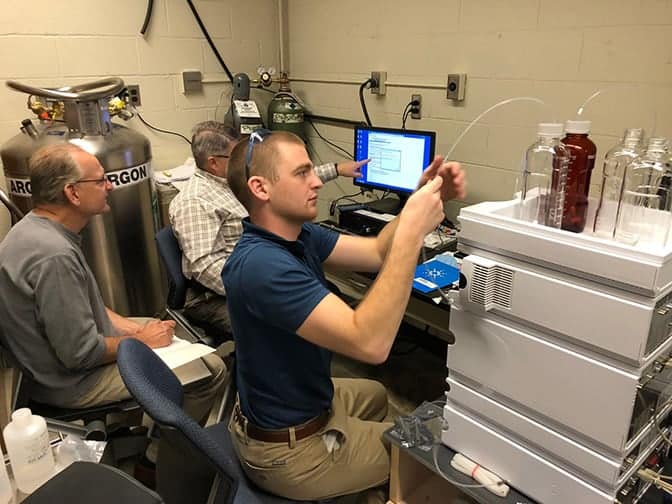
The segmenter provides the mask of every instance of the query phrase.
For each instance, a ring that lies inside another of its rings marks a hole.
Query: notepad
[[[215,351],[213,348],[199,343],[191,343],[173,335],[172,343],[165,347],[154,349],[155,353],[160,356],[169,368],[174,369],[197,359]]]
[[[413,288],[422,293],[426,294],[435,290],[449,286],[459,281],[460,271],[456,268],[439,260],[433,259],[416,267],[415,276],[413,282]]]

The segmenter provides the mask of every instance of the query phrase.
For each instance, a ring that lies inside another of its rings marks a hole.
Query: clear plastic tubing
[[[541,99],[533,97],[515,97],[513,98],[505,99],[491,106],[480,114],[472,121],[468,125],[462,133],[458,137],[444,158],[444,163],[450,160],[453,152],[462,139],[478,121],[494,109],[507,104],[520,101],[528,101],[537,103],[546,106],[548,105]],[[553,118],[553,122],[555,122],[555,118]]]

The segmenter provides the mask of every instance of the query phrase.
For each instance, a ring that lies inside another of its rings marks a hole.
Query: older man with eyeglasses
[[[209,333],[222,339],[231,339],[231,331],[226,303],[226,295],[221,276],[222,269],[243,232],[242,219],[247,217],[247,211],[230,190],[226,177],[230,153],[239,139],[238,132],[215,121],[204,121],[193,127],[191,147],[197,170],[177,196],[172,201],[169,208],[170,221],[183,253],[182,266],[184,275],[192,280],[185,306],[185,314],[188,318],[209,328]],[[341,176],[353,177],[361,175],[358,169],[365,163],[348,161],[347,162],[325,164],[315,169],[323,183]]]
[[[309,222],[317,216],[317,197],[323,182],[318,178],[301,139],[288,132],[258,132],[232,150],[227,181],[248,212],[243,235],[224,268],[223,279],[229,295],[229,309],[236,342],[238,399],[230,425],[232,440],[247,474],[256,484],[273,493],[296,500],[319,500],[367,490],[366,502],[385,502],[382,486],[388,479],[391,458],[381,435],[392,424],[383,422],[387,411],[387,394],[381,383],[360,379],[331,379],[330,366],[333,351],[367,363],[377,364],[386,361],[408,303],[414,271],[424,237],[443,220],[443,200],[465,196],[464,176],[458,163],[445,163],[437,156],[420,178],[417,191],[409,198],[400,214],[374,238],[342,235]],[[328,290],[322,265],[356,271],[380,272],[361,303],[354,309]]]
[[[31,399],[58,407],[84,408],[130,398],[115,363],[119,342],[125,338],[135,338],[154,348],[171,344],[175,322],[153,320],[142,326],[105,307],[99,288],[82,252],[79,234],[93,216],[110,211],[108,196],[113,188],[96,157],[73,144],[55,144],[37,151],[30,160],[29,167],[34,209],[11,229],[0,245],[0,344],[32,378]],[[211,372],[211,378],[185,388],[185,409],[198,421],[205,420],[215,398],[227,379],[226,366],[219,357],[212,355],[202,359]]]

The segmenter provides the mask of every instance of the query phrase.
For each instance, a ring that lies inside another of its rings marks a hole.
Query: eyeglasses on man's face
[[[249,140],[246,156],[245,167],[246,180],[250,178],[250,164],[252,155],[253,147],[257,144],[262,143],[271,133],[271,131],[267,129],[258,129],[251,133]]]
[[[223,158],[227,159],[230,158],[230,155],[220,154],[212,154],[208,157]]]
[[[93,179],[80,179],[74,182],[72,183],[74,184],[87,183],[94,183],[99,186],[105,185],[108,181],[107,177],[104,174],[102,177]]]

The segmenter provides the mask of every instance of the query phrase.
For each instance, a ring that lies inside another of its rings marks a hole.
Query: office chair
[[[157,463],[157,490],[168,504],[216,502],[239,504],[289,504],[293,501],[271,495],[253,485],[245,475],[235,453],[226,422],[220,422],[204,429],[182,410],[183,394],[182,387],[173,373],[150,348],[138,340],[128,339],[120,343],[118,351],[118,363],[121,376],[127,388],[148,414],[161,428],[161,441]]]
[[[32,412],[45,418],[50,428],[63,432],[77,435],[87,440],[106,441],[115,431],[120,426],[116,425],[112,426],[107,424],[107,416],[113,414],[128,417],[132,415],[137,415],[139,425],[141,421],[141,407],[132,399],[122,400],[102,405],[98,405],[82,408],[64,408],[34,401],[31,397],[31,391],[34,383],[24,370],[19,369],[20,375],[14,409],[25,407],[30,408]],[[126,454],[120,453],[116,458],[121,459],[142,453],[148,442],[139,435],[131,453]],[[80,426],[72,423],[79,421],[84,425]]]
[[[222,339],[221,330],[204,322],[190,319],[185,315],[184,310],[188,288],[190,287],[191,281],[185,277],[182,271],[182,252],[171,226],[167,226],[156,233],[155,238],[160,257],[168,275],[169,288],[166,313],[186,330],[194,340],[215,347]]]
[[[22,366],[7,347],[4,334],[0,330],[0,370],[2,374],[2,404],[0,404],[0,427],[4,428],[10,419],[11,412],[18,408],[29,407],[33,413],[44,417],[50,430],[76,435],[87,440],[105,441],[112,434],[116,435],[110,451],[110,460],[115,463],[126,458],[142,455],[149,440],[140,432],[131,435],[115,426],[111,426],[106,423],[107,415],[113,413],[125,416],[138,415],[138,425],[141,418],[141,408],[134,400],[130,399],[99,406],[94,406],[87,408],[62,408],[31,401],[30,390],[34,383],[28,370]],[[83,425],[75,424],[79,420]]]
[[[94,502],[101,504],[131,503],[138,504],[160,504],[164,502],[157,493],[147,488],[120,470],[103,464],[77,461],[73,463],[53,477],[23,500],[23,504],[50,504],[60,502],[66,502],[70,504],[87,504]]]

